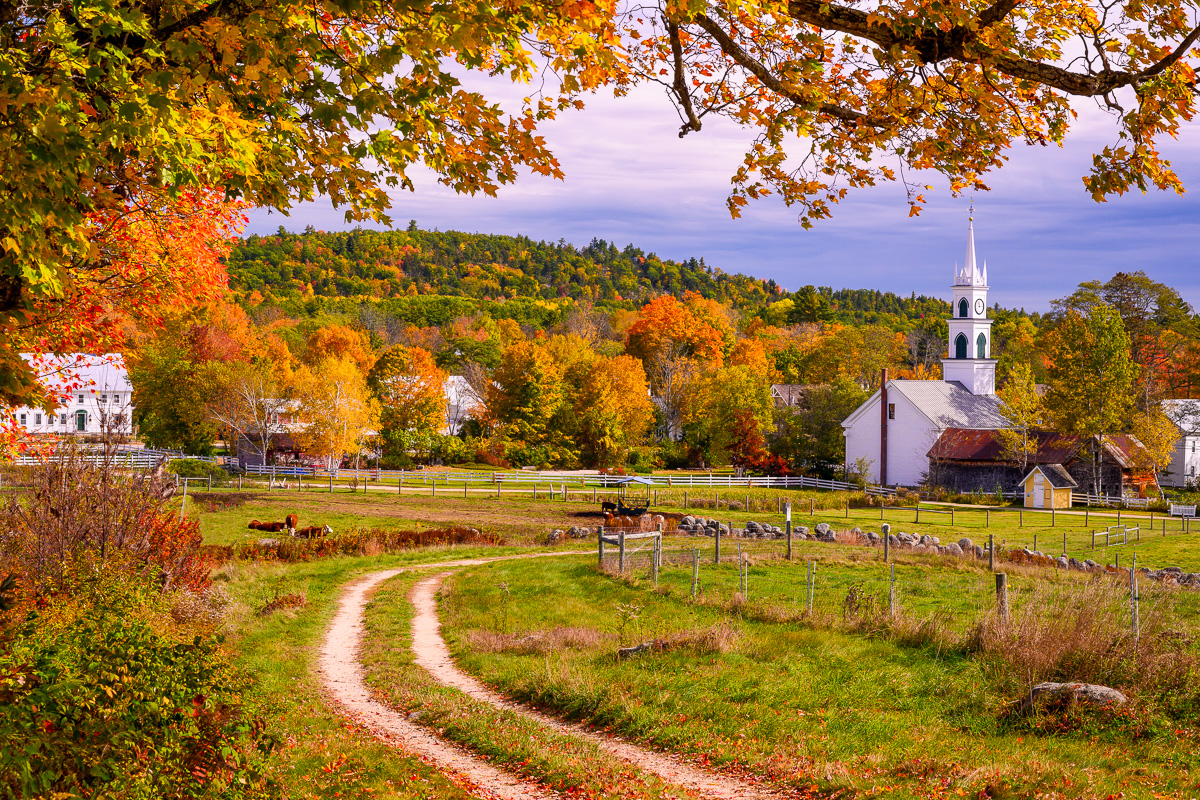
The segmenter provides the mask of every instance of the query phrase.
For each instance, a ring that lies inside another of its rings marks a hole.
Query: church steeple
[[[991,358],[991,320],[987,316],[987,300],[988,284],[986,261],[981,271],[978,266],[975,248],[972,204],[968,227],[966,258],[962,271],[956,268],[953,286],[952,318],[949,322],[949,357],[943,360],[943,376],[946,381],[957,381],[974,394],[995,394],[995,360]]]

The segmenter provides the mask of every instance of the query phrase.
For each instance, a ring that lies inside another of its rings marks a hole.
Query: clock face
[[[983,298],[977,298],[975,302],[975,310],[976,314],[982,316],[985,310],[985,304]]]

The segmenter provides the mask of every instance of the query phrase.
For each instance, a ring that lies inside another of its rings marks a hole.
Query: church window
[[[964,333],[959,333],[955,340],[955,359],[966,359],[968,356],[968,340]]]
[[[984,333],[980,333],[977,339],[977,358],[982,359],[986,358],[986,349],[987,341]]]
[[[895,420],[895,403],[888,403],[888,420]]]
[[[968,312],[969,306],[968,302],[966,298],[962,298],[959,302],[959,317],[964,318],[968,317]]]

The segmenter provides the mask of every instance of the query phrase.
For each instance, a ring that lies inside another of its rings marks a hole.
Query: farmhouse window
[[[84,403],[84,395],[79,393],[78,397],[78,401],[79,405]]]
[[[888,403],[888,420],[895,420],[895,403]]]
[[[35,425],[41,426],[42,422],[42,416],[40,413],[35,415]]]
[[[27,415],[23,413],[20,416],[20,423],[23,427],[27,425]]]
[[[67,425],[67,416],[66,414],[62,414],[60,415],[59,424],[60,424],[64,426]]]

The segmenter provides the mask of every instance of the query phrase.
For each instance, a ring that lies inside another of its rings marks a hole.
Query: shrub
[[[196,520],[181,519],[167,504],[175,489],[161,474],[128,474],[119,472],[109,464],[89,465],[77,454],[67,454],[62,460],[45,464],[34,473],[30,486],[12,495],[0,510],[0,573],[14,572],[27,592],[47,594],[68,591],[75,582],[116,573],[140,573],[155,579],[163,589],[178,587],[197,589],[207,585],[207,563],[200,555],[202,540]]]
[[[229,475],[224,469],[213,463],[197,459],[184,458],[170,461],[168,465],[168,471],[182,478],[206,478],[211,476],[214,481],[223,481],[228,479]]]
[[[270,750],[259,723],[246,717],[239,701],[242,683],[222,656],[215,639],[200,637],[182,643],[139,617],[140,601],[132,597],[120,598],[110,591],[102,602],[84,604],[73,615],[60,607],[50,614],[30,615],[9,633],[0,649],[0,796],[118,797],[135,798],[267,797],[276,794],[260,771],[262,755]]]

